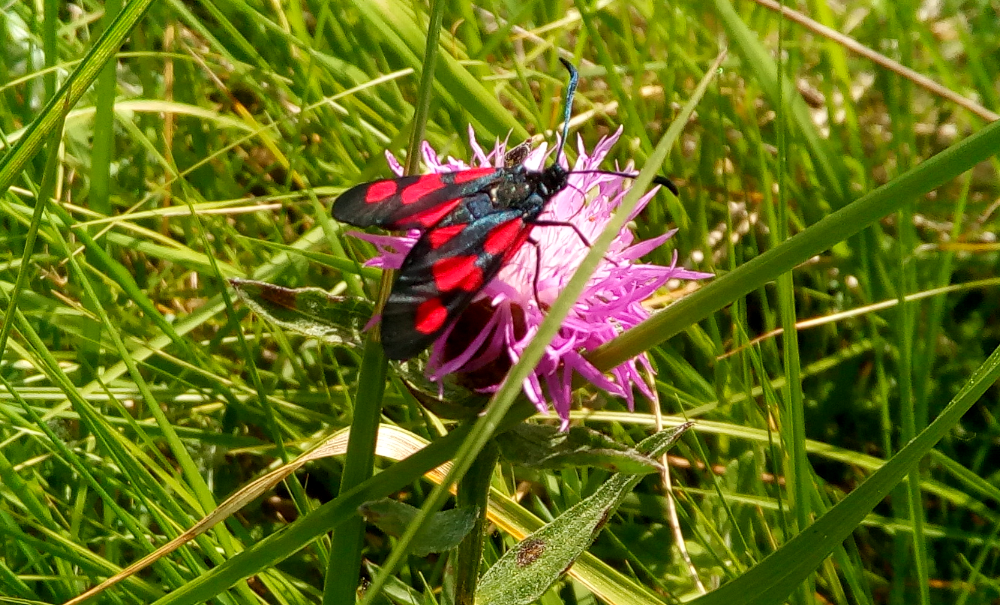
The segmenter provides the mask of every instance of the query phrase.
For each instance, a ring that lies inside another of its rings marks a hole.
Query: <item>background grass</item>
[[[3,10],[0,73],[0,186],[0,287],[3,312],[0,406],[0,596],[13,600],[62,603],[175,536],[241,486],[352,420],[360,356],[274,330],[231,302],[224,278],[238,276],[362,295],[374,292],[352,262],[371,254],[328,217],[329,197],[349,185],[388,174],[383,151],[405,154],[417,100],[429,9],[422,5],[358,0],[353,3],[179,3],[130,4],[115,24],[116,6],[12,3]],[[662,168],[682,188],[678,203],[659,195],[634,225],[641,238],[680,228],[670,245],[647,257],[666,264],[675,248],[686,266],[725,275],[827,216],[984,128],[984,117],[755,4],[717,2],[454,5],[445,8],[425,138],[441,153],[467,158],[469,123],[481,142],[549,133],[558,123],[565,76],[556,59],[562,52],[581,67],[575,129],[589,146],[621,124],[626,130],[610,159],[642,166],[723,45],[731,53]],[[775,282],[748,282],[748,296],[651,349],[663,413],[700,421],[675,453],[674,479],[681,527],[699,579],[709,590],[739,581],[864,481],[941,413],[999,343],[996,230],[997,166],[993,161],[945,168],[961,176],[926,194],[900,189],[899,210],[859,233],[843,224],[838,243]],[[910,474],[788,598],[801,603],[990,603],[998,598],[997,390],[993,387]],[[192,543],[103,594],[100,602],[319,602],[324,589],[331,542],[290,539],[294,554],[266,564],[236,555],[298,519],[322,519],[340,484],[341,463],[313,462],[276,490]],[[872,5],[798,6],[811,17],[994,111],[1000,110],[1000,21],[989,3]],[[700,592],[672,539],[662,489],[647,480],[626,502],[590,551],[618,571],[670,602],[693,598]],[[528,473],[503,468],[504,490],[522,493],[521,506],[546,520],[578,502],[606,478],[599,472]],[[385,594],[395,602],[447,601],[445,557],[406,560]],[[627,442],[648,434],[652,415],[586,389],[579,392],[590,425]],[[387,386],[382,419],[434,440],[443,428],[394,383]],[[542,603],[595,603],[583,585],[570,579],[552,589]],[[365,560],[378,567],[393,541],[371,529],[363,542]],[[429,487],[401,471],[398,497],[419,506]],[[342,261],[323,263],[268,243],[334,255]],[[210,583],[212,567],[250,581]],[[489,562],[511,541],[497,534],[487,548]],[[792,340],[773,332],[813,318]],[[773,63],[779,49],[789,86],[781,88]],[[648,602],[624,589],[614,603]]]

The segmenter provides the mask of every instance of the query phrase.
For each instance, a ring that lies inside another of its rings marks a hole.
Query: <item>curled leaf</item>
[[[335,345],[359,346],[362,341],[361,332],[374,311],[371,303],[360,298],[334,296],[319,288],[287,288],[259,281],[234,278],[229,280],[239,296],[254,312],[279,327]]]

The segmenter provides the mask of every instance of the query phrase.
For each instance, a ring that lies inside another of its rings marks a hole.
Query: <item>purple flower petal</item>
[[[389,165],[390,170],[398,177],[402,177],[405,171],[396,158],[388,149],[385,153],[387,161]]]

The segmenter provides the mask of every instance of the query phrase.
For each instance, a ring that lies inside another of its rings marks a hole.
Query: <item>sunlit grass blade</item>
[[[735,580],[692,602],[698,605],[719,605],[731,603],[735,600],[752,605],[774,605],[784,602],[792,591],[811,573],[817,568],[824,558],[852,532],[867,514],[901,482],[946,434],[960,421],[962,417],[1000,377],[1000,348],[998,348],[933,422],[865,481],[814,523],[791,539],[764,561]]]
[[[855,234],[905,205],[956,177],[997,153],[1000,148],[1000,122],[996,122],[915,167],[906,173],[864,196],[727,274],[717,278],[700,290],[687,296],[593,353],[589,359],[598,367],[607,369],[668,339],[686,328],[769,282],[803,262]]]
[[[0,194],[5,193],[17,175],[40,149],[46,138],[61,122],[65,115],[81,98],[151,5],[153,0],[134,0],[127,5],[98,39],[90,51],[65,82],[57,94],[50,99],[37,118],[14,147],[0,159]]]

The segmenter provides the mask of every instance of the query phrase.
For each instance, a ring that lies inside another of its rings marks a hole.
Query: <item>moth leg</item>
[[[532,282],[534,295],[536,304],[540,311],[542,308],[541,302],[539,296],[538,282],[540,277],[541,269],[541,248],[540,243],[528,235],[527,242],[533,245],[535,250],[535,269]]]
[[[532,221],[532,224],[536,225],[552,227],[567,227],[571,228],[587,248],[591,248],[592,244],[583,233],[578,226],[571,222],[553,221],[536,221]],[[605,255],[602,257],[614,266],[621,266],[620,262],[612,259]]]

